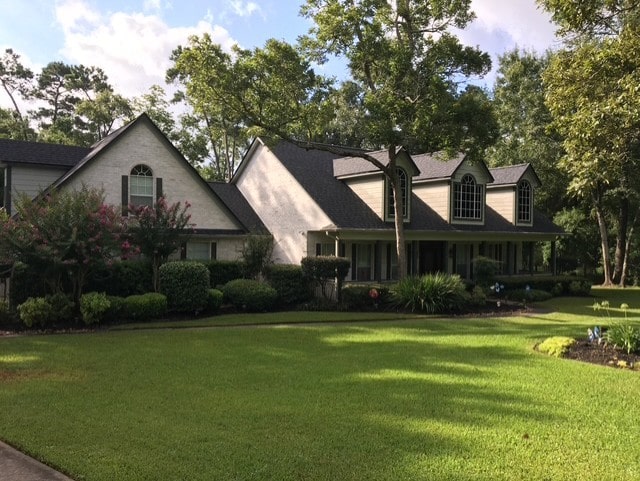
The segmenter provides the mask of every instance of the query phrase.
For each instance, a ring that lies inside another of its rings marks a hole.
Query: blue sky
[[[12,48],[21,55],[23,62],[37,72],[48,62],[58,60],[68,63],[99,66],[105,71],[117,92],[129,97],[145,93],[152,84],[164,85],[164,73],[170,65],[169,56],[175,47],[186,42],[189,35],[207,32],[227,49],[235,42],[246,48],[264,45],[265,40],[273,37],[290,41],[307,31],[309,23],[298,15],[301,0],[16,0],[0,0],[0,49]],[[497,66],[497,56],[516,46],[540,51],[557,46],[548,16],[537,8],[535,0],[473,0],[472,7],[478,18],[470,27],[457,34],[464,43],[479,47],[491,54]],[[493,73],[478,82],[491,87],[495,77]],[[341,75],[341,64],[337,64],[325,73]],[[0,106],[8,106],[8,99],[0,91]]]

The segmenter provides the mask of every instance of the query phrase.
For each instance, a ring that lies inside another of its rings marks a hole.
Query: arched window
[[[453,215],[455,219],[474,220],[481,220],[483,211],[483,185],[477,184],[473,176],[465,173],[460,182],[454,182],[454,211]]]
[[[140,164],[133,167],[130,173],[129,180],[129,203],[135,206],[153,206],[154,199],[153,182],[153,171],[147,165]]]
[[[408,176],[405,170],[401,168],[397,168],[396,171],[399,180],[402,203],[402,214],[405,219],[408,217],[408,204],[410,196],[409,187],[410,185]],[[391,182],[387,179],[387,217],[391,218],[395,218],[395,204]]]
[[[516,221],[529,224],[532,220],[532,189],[531,185],[528,181],[524,180],[518,184],[517,193],[517,199],[518,203],[517,210],[518,216]]]

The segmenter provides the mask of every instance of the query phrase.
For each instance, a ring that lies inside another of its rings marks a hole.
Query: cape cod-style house
[[[14,201],[19,192],[33,197],[47,189],[76,189],[84,185],[103,188],[107,203],[122,206],[124,216],[127,204],[150,205],[162,195],[169,203],[189,201],[195,233],[180,253],[180,257],[190,259],[237,259],[247,236],[255,234],[271,234],[274,239],[274,263],[299,264],[303,257],[317,255],[340,255],[351,259],[351,269],[347,279],[354,281],[390,280],[396,278],[397,266],[392,198],[385,176],[370,163],[358,157],[341,157],[322,150],[307,150],[283,141],[272,147],[258,138],[251,145],[230,183],[206,182],[149,118],[144,114],[89,148],[0,139],[1,204],[8,213],[15,214]],[[491,169],[481,162],[471,162],[461,156],[451,159],[425,154],[411,156],[401,149],[398,163],[403,189],[402,197],[409,273],[418,274],[437,271],[460,274],[464,278],[472,277],[472,261],[478,254],[498,260],[504,275],[530,272],[533,266],[533,247],[536,242],[553,242],[563,231],[533,210],[535,191],[543,187],[529,164]],[[384,161],[386,151],[372,153]]]

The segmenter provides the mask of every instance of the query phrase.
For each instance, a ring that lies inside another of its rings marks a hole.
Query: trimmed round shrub
[[[9,298],[10,309],[14,309],[19,305],[23,303],[29,298],[44,297],[46,292],[44,282],[38,270],[20,262],[16,262],[13,268],[10,281]]]
[[[438,273],[417,277],[408,277],[394,285],[391,291],[396,305],[404,309],[408,309],[414,312],[419,311],[432,314],[461,310],[465,308],[468,302],[468,295],[466,295],[465,285],[459,276]]]
[[[305,276],[312,282],[320,286],[323,297],[328,298],[330,293],[327,291],[327,287],[333,284],[334,280],[337,280],[337,292],[341,293],[342,283],[348,273],[351,264],[349,259],[340,257],[330,256],[317,256],[315,257],[306,257],[302,259],[301,266]]]
[[[591,286],[592,288],[591,282],[587,281],[577,281],[577,280],[569,283],[568,287],[568,291],[570,295],[574,296],[578,296],[585,297],[590,295],[591,291]]]
[[[205,265],[201,262],[189,261],[168,262],[161,266],[159,272],[160,288],[160,292],[166,296],[169,311],[178,312],[196,313],[204,310],[207,304],[208,291],[210,287],[209,272]]]
[[[477,256],[473,261],[473,266],[474,278],[477,284],[483,287],[487,287],[495,281],[495,277],[499,270],[499,262],[483,256]]]
[[[468,301],[472,306],[479,307],[484,307],[487,302],[487,296],[485,290],[479,285],[474,286],[469,295]]]
[[[145,294],[128,296],[125,300],[124,304],[126,316],[132,320],[143,321],[160,318],[166,315],[168,311],[167,303],[167,299],[165,295],[158,293],[149,293]]]
[[[111,304],[105,293],[91,292],[81,296],[80,303],[80,310],[83,322],[88,325],[95,324],[102,322]]]
[[[538,351],[554,357],[563,357],[569,349],[576,341],[572,338],[560,336],[557,336],[548,338],[544,341],[538,345]]]
[[[223,292],[217,289],[210,289],[207,291],[206,304],[206,310],[210,313],[218,311],[222,305],[224,296]]]
[[[71,321],[74,317],[76,313],[75,310],[75,304],[69,296],[63,293],[57,293],[55,294],[45,296],[46,301],[49,303],[52,309],[51,317],[50,321],[53,323]]]
[[[222,291],[225,297],[231,304],[237,308],[251,312],[262,312],[272,310],[276,303],[278,298],[278,292],[272,287],[265,283],[251,279],[237,279],[231,281],[224,285]]]
[[[51,304],[43,297],[30,297],[18,306],[17,309],[20,320],[28,327],[39,326],[45,326],[51,323],[51,321],[53,314]]]
[[[297,265],[279,264],[274,264],[269,266],[266,272],[267,282],[278,292],[278,301],[280,305],[285,306],[295,305],[306,302],[311,299],[312,295],[308,279],[304,274],[301,266]]]

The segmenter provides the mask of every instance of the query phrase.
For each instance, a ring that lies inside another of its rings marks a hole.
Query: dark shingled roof
[[[517,184],[528,170],[531,170],[539,185],[540,183],[539,179],[530,163],[527,163],[510,166],[498,167],[489,169],[495,181],[489,185],[491,186],[506,185],[513,185]]]
[[[355,156],[348,157],[335,158],[333,161],[333,170],[334,176],[338,177],[356,175],[360,174],[380,172],[378,168],[370,162],[361,157]],[[382,164],[386,166],[389,159],[387,150],[379,150],[366,153],[374,158]],[[398,153],[402,148],[398,148]]]
[[[209,186],[226,206],[231,211],[247,230],[248,232],[256,234],[268,233],[268,229],[264,225],[253,209],[242,195],[235,184],[231,184],[222,182],[208,182]]]
[[[452,158],[445,157],[444,154],[438,153],[413,155],[412,157],[417,166],[420,171],[419,175],[412,180],[416,181],[427,180],[448,179],[452,177],[455,172],[465,159],[464,154],[459,154]]]
[[[345,229],[359,229],[394,230],[393,223],[384,221],[359,197],[342,181],[334,177],[334,165],[338,155],[318,150],[307,150],[286,142],[280,142],[273,149],[273,153],[331,219],[336,228]],[[485,225],[465,225],[449,224],[433,210],[413,193],[412,200],[411,222],[405,224],[407,231],[427,231],[456,233],[471,232],[504,233],[508,234],[529,233],[559,234],[563,231],[543,216],[535,213],[533,227],[515,226],[487,206],[485,212]],[[450,176],[463,160],[462,156],[444,162],[430,155],[412,156],[421,172],[432,172],[423,178],[437,178]]]
[[[7,139],[0,139],[0,162],[11,164],[20,164],[43,165],[67,168],[74,166],[90,152],[91,148],[54,144],[23,141]]]

